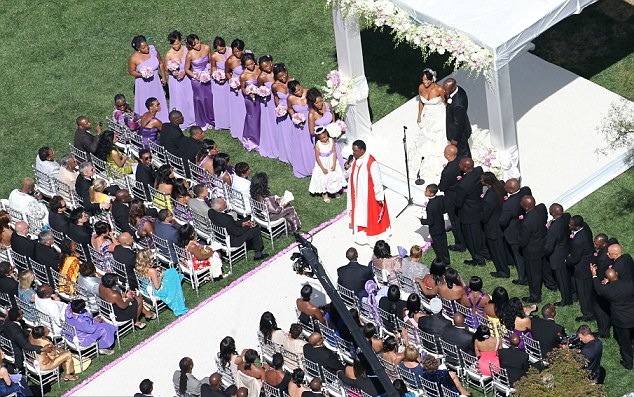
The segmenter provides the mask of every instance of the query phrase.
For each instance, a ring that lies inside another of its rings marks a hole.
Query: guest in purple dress
[[[222,74],[222,80],[213,79],[212,86],[215,123],[215,129],[230,129],[230,124],[229,101],[230,89],[226,79],[225,64],[226,60],[230,57],[231,53],[227,49],[223,37],[215,37],[213,44],[215,51],[211,56],[211,67],[212,75],[219,70]]]
[[[191,80],[193,95],[194,112],[196,121],[196,125],[200,126],[204,131],[209,128],[213,128],[215,124],[214,118],[213,97],[211,86],[211,79],[209,59],[210,50],[210,46],[206,44],[202,44],[198,36],[194,34],[189,34],[186,39],[188,51],[185,63],[185,71]]]
[[[135,109],[142,109],[147,99],[151,97],[158,98],[161,103],[166,103],[165,95],[162,86],[167,84],[166,75],[163,63],[160,55],[154,46],[148,44],[144,36],[140,35],[134,37],[132,41],[132,47],[136,50],[129,59],[128,64],[128,73],[135,78]],[[156,116],[163,122],[168,122],[168,114],[167,110],[163,110]]]
[[[115,334],[118,327],[106,322],[100,317],[94,318],[90,312],[86,310],[86,302],[82,299],[75,299],[68,304],[65,311],[65,322],[76,328],[79,346],[86,347],[98,342],[99,353],[108,355],[112,353],[111,347],[113,347],[115,340]],[[75,335],[63,335],[71,340]]]
[[[257,93],[258,84],[257,84],[260,71],[256,63],[255,56],[251,53],[245,53],[242,58],[242,65],[244,70],[240,78],[241,89],[245,104],[246,112],[242,137],[242,142],[245,149],[249,151],[258,150],[260,139],[260,106]]]
[[[180,111],[184,118],[183,128],[188,128],[195,124],[195,119],[193,103],[193,96],[191,80],[186,77],[185,68],[186,58],[188,51],[181,43],[182,37],[180,31],[173,31],[168,35],[167,39],[171,46],[165,55],[165,63],[167,72],[169,75],[168,83],[170,98],[169,104],[170,109],[175,109]]]
[[[115,104],[112,119],[122,126],[126,126],[132,131],[137,131],[139,128],[139,121],[141,116],[134,112],[127,102],[126,97],[122,94],[116,94],[114,98],[114,102]]]
[[[293,166],[293,172],[296,177],[304,177],[312,175],[312,171],[315,163],[314,147],[314,137],[311,138],[309,130],[307,126],[309,109],[306,97],[307,93],[307,89],[303,88],[298,80],[293,80],[288,82],[289,95],[287,100],[288,102],[288,112],[291,118],[296,112],[304,115],[305,121],[299,124],[293,123],[294,127],[293,151],[291,153],[291,163]]]
[[[334,115],[331,109],[331,105],[324,101],[322,93],[316,88],[310,88],[307,93],[307,100],[309,107],[308,127],[312,138],[314,139],[315,133],[315,129],[317,126],[321,126],[325,127],[335,121]],[[345,164],[339,143],[338,143],[336,138],[333,138],[337,146],[337,156],[339,164],[343,169]]]
[[[276,136],[275,109],[275,102],[272,98],[271,94],[264,96],[259,96],[261,114],[260,119],[260,137],[259,152],[262,157],[277,158],[278,152]],[[267,87],[271,93],[274,80],[272,59],[271,55],[264,55],[258,59],[260,70],[260,74],[258,78],[258,86],[262,86]]]
[[[285,113],[280,116],[275,116],[275,133],[278,156],[280,160],[287,163],[291,163],[291,158],[293,150],[293,137],[294,127],[289,115]],[[288,89],[287,84],[289,78],[287,69],[283,63],[274,64],[273,71],[275,81],[272,86],[272,93],[276,108],[288,109],[288,105],[287,101],[288,95]]]
[[[149,149],[149,141],[160,145],[159,138],[159,133],[162,129],[162,123],[156,116],[161,110],[160,104],[157,98],[151,97],[146,100],[145,105],[148,111],[142,115],[140,122],[141,126],[139,130],[139,133],[143,139],[143,144],[144,148]]]
[[[240,94],[240,77],[243,71],[241,60],[244,53],[244,42],[239,39],[235,39],[231,44],[232,55],[227,60],[225,64],[226,76],[230,86],[229,104],[230,124],[231,136],[237,139],[241,139],[243,133],[246,111],[244,98]],[[230,81],[234,78],[234,82]]]

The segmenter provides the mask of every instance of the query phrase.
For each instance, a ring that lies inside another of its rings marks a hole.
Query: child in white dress
[[[315,152],[316,162],[313,170],[309,187],[309,192],[313,194],[322,194],[324,202],[329,203],[330,199],[329,194],[334,194],[339,198],[339,193],[347,184],[343,171],[337,159],[337,146],[334,140],[329,137],[328,133],[324,127],[320,126],[316,128],[315,133],[317,140],[315,144]]]

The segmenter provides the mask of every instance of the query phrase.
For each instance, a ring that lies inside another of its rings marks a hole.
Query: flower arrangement
[[[266,101],[271,94],[271,91],[267,86],[263,85],[258,87],[257,88],[257,95],[264,99]]]
[[[325,127],[328,133],[331,138],[338,139],[341,135],[345,133],[347,127],[345,123],[339,120],[329,124]]]
[[[301,128],[306,121],[306,117],[303,113],[297,112],[293,114],[292,119],[293,122],[296,126]]]
[[[330,102],[334,111],[340,118],[344,117],[347,106],[352,103],[351,92],[352,94],[352,81],[344,76],[337,70],[331,70],[326,77],[326,86],[321,87],[325,100]]]
[[[143,67],[140,71],[142,78],[147,79],[149,79],[153,77],[154,75],[154,70],[152,67],[146,66],[148,67]]]
[[[218,69],[216,69],[212,74],[212,79],[218,83],[222,83],[225,81],[226,77],[224,70]]]
[[[334,122],[339,126],[340,130],[341,128],[342,133],[345,133],[347,131],[347,127],[346,123],[342,120],[338,120]]]
[[[229,84],[232,91],[233,90],[236,94],[237,96],[237,92],[240,87],[240,82],[238,77],[233,77],[229,80]]]
[[[287,115],[287,111],[288,109],[286,105],[280,104],[275,108],[275,113],[276,117],[283,117]]]
[[[199,73],[198,78],[199,81],[204,84],[210,82],[211,80],[211,76],[209,72],[209,71],[204,70]]]
[[[494,173],[498,178],[502,178],[502,165],[500,161],[500,156],[498,152],[490,143],[490,135],[488,130],[477,128],[475,128],[471,135],[472,145],[472,158],[483,166],[484,171],[489,171]]]
[[[247,84],[245,87],[245,95],[251,100],[255,103],[257,94],[258,94],[258,88],[256,85],[252,84]]]
[[[387,26],[391,28],[396,42],[398,43],[406,41],[413,47],[422,49],[424,61],[430,53],[435,52],[441,55],[447,53],[449,57],[449,62],[454,64],[455,69],[463,68],[472,71],[478,75],[482,73],[487,77],[492,66],[493,58],[491,51],[476,44],[465,35],[456,31],[447,29],[441,26],[425,23],[421,24],[412,20],[408,14],[388,0],[377,0],[373,1],[361,0],[326,0],[327,5],[340,8],[342,13],[346,17],[355,14],[370,27],[377,29]]]
[[[173,73],[179,71],[180,67],[180,62],[174,59],[171,59],[167,61],[166,65],[169,72]]]

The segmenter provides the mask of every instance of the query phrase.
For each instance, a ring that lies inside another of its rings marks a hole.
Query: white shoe
[[[99,349],[99,354],[106,355],[110,355],[114,354],[114,350],[112,349]]]

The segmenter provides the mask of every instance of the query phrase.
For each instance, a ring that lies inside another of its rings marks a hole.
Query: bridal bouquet
[[[297,112],[293,114],[292,119],[293,123],[298,127],[303,129],[303,125],[306,121],[306,117],[303,113]]]
[[[211,80],[211,76],[209,72],[209,71],[204,70],[199,73],[198,78],[199,81],[204,84],[210,82]]]
[[[256,100],[256,95],[258,95],[258,88],[257,86],[252,84],[248,84],[245,88],[245,94],[250,97],[250,98],[254,103]]]
[[[330,137],[334,139],[337,139],[342,135],[344,130],[340,127],[342,126],[336,122],[334,122],[329,124],[325,127]]]
[[[287,106],[282,104],[279,104],[275,109],[275,113],[276,117],[283,117],[287,115]]]
[[[340,118],[344,117],[347,106],[352,103],[352,81],[344,76],[338,70],[331,70],[326,77],[326,86],[322,87],[322,91],[324,95],[324,99],[332,105],[334,111]]]
[[[266,86],[264,85],[257,87],[257,95],[261,97],[265,103],[268,99],[271,94],[271,90]]]
[[[224,70],[218,69],[212,73],[212,79],[218,83],[223,83],[226,77]]]
[[[240,82],[238,77],[233,77],[229,80],[229,84],[232,91],[233,90],[236,94],[237,95],[238,90],[240,87]]]
[[[169,72],[173,73],[179,71],[180,67],[180,62],[174,59],[168,60],[166,65]]]
[[[140,71],[142,78],[147,79],[149,79],[153,77],[154,75],[154,70],[152,67],[146,66],[148,67],[143,67]]]

